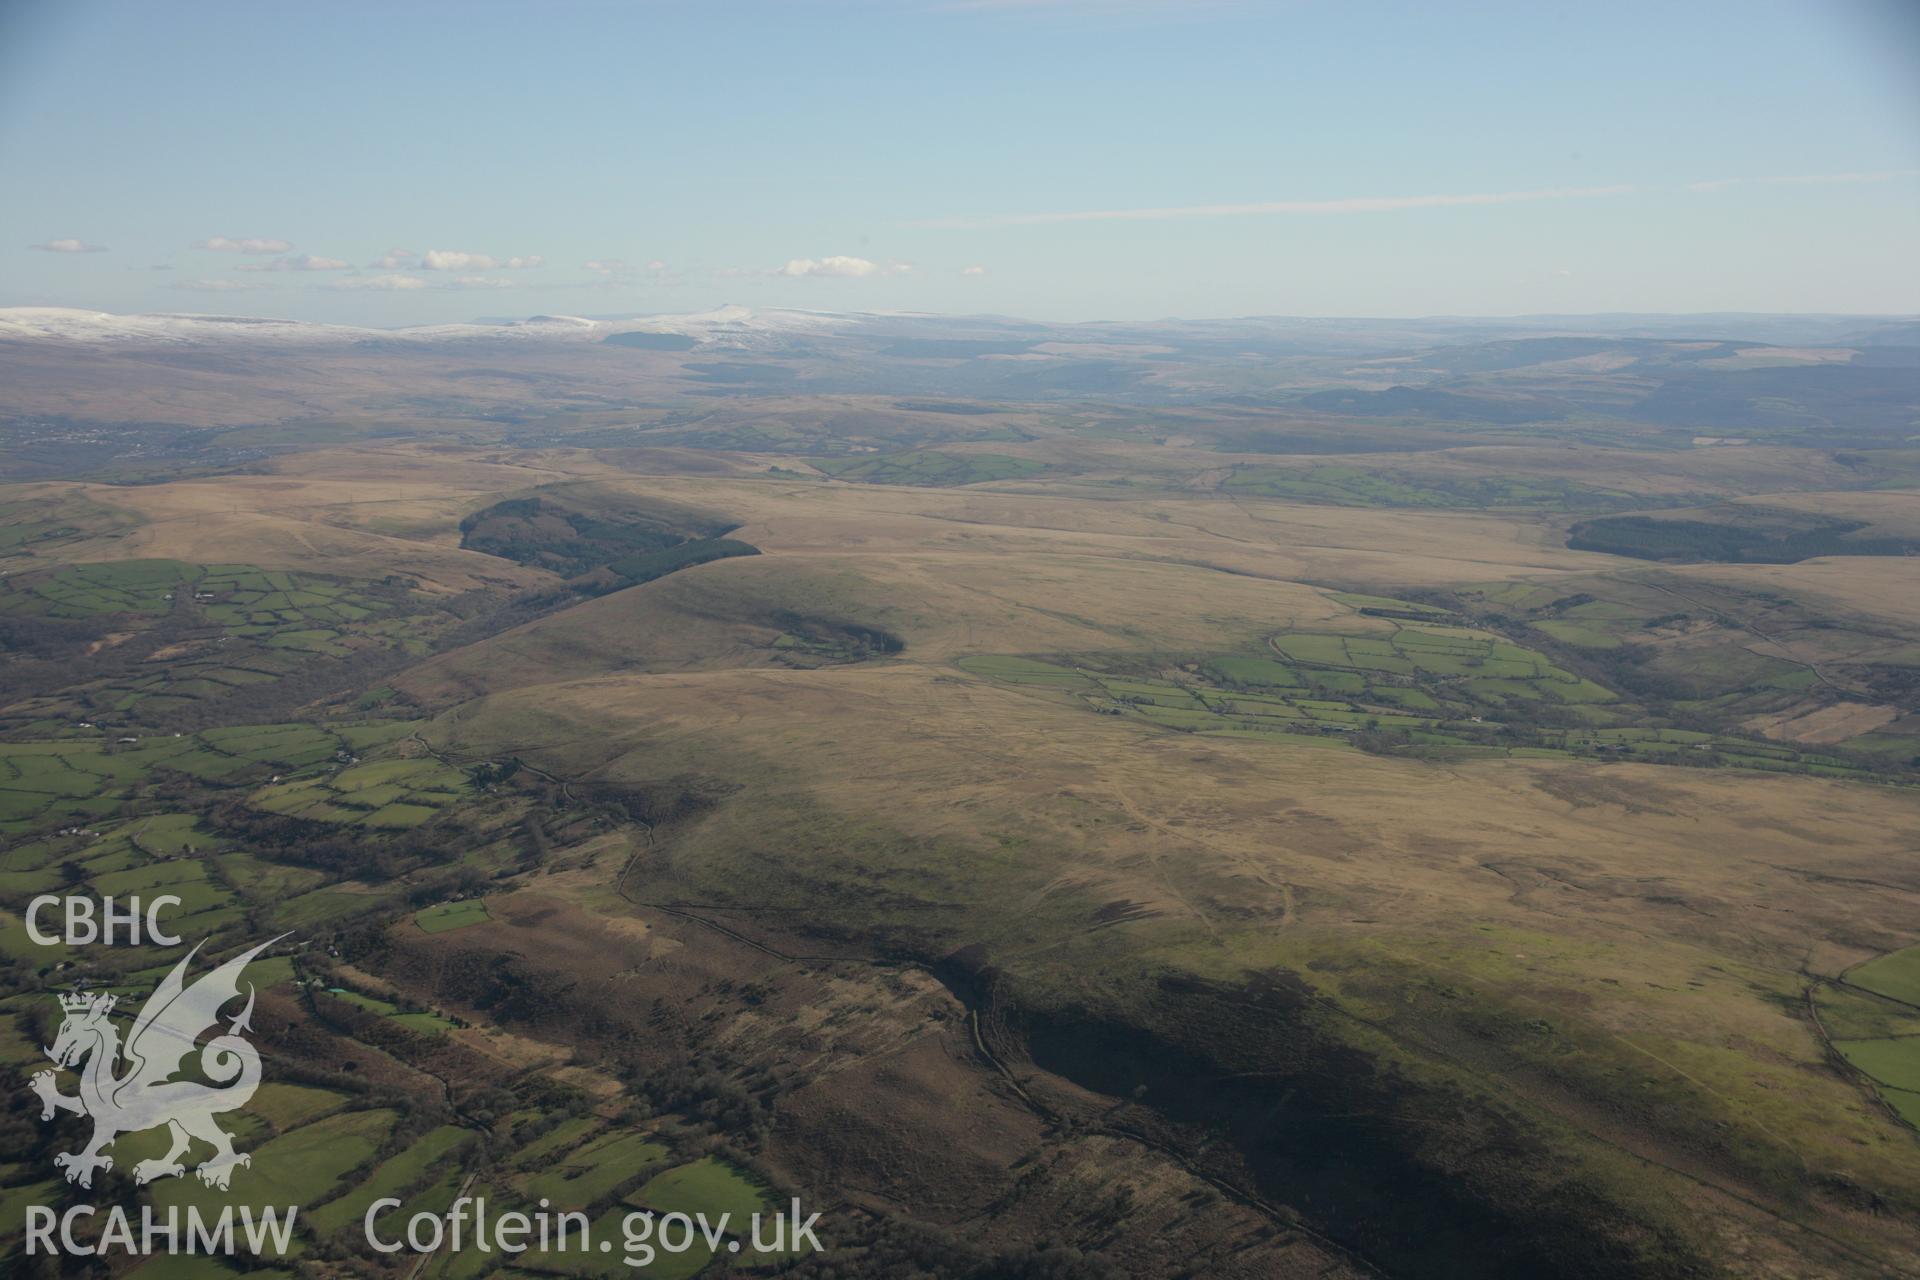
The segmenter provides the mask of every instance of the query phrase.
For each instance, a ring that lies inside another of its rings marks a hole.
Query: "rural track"
[[[434,1250],[421,1253],[406,1274],[406,1280],[417,1280],[428,1265],[440,1253],[437,1246]],[[461,1198],[468,1195],[479,1175],[477,1170],[468,1173],[454,1197],[454,1203],[458,1203]]]
[[[410,1062],[376,1046],[368,1046],[410,1069],[433,1079],[439,1086],[449,1112],[459,1125],[480,1134],[483,1149],[494,1137],[492,1127],[459,1107],[451,1080],[436,1070]],[[310,980],[300,982],[301,998],[310,1016],[324,1025],[331,1025],[319,1011]],[[407,1273],[406,1280],[415,1280],[438,1253],[437,1249],[420,1255]],[[454,1199],[467,1195],[480,1175],[478,1168],[468,1171]],[[305,978],[297,954],[294,958],[294,971],[296,978]]]
[[[1289,884],[1275,881],[1261,868],[1256,860],[1243,852],[1226,848],[1203,836],[1176,828],[1143,812],[1127,787],[1116,784],[1111,789],[1111,793],[1122,809],[1130,818],[1170,841],[1185,843],[1224,857],[1281,896],[1282,908],[1279,926],[1285,928],[1295,922],[1294,892]],[[1156,854],[1153,862],[1163,887],[1202,924],[1217,942],[1220,935],[1215,923],[1174,887]]]
[[[440,1086],[447,1109],[457,1123],[490,1139],[493,1134],[492,1127],[459,1107],[451,1081],[438,1071],[406,1061],[391,1052],[376,1045],[364,1046],[395,1060],[409,1069],[433,1079]],[[303,979],[301,986],[302,1000],[310,1016],[325,1026],[336,1027],[333,1023],[321,1013],[313,997],[311,982]],[[296,955],[294,967],[296,978],[305,978]]]

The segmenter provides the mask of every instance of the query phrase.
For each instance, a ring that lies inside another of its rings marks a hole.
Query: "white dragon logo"
[[[36,1072],[29,1083],[43,1103],[43,1122],[62,1110],[88,1116],[96,1122],[92,1138],[82,1150],[53,1157],[69,1181],[90,1188],[94,1170],[111,1170],[114,1160],[102,1151],[120,1135],[168,1125],[173,1142],[164,1157],[140,1161],[133,1170],[136,1184],[184,1174],[182,1158],[195,1138],[214,1147],[216,1156],[199,1164],[194,1172],[207,1186],[228,1189],[234,1167],[250,1165],[250,1156],[235,1152],[229,1137],[213,1118],[243,1106],[259,1087],[261,1071],[259,1052],[239,1033],[249,1031],[255,992],[248,983],[246,1008],[230,1021],[230,1030],[200,1045],[199,1074],[212,1083],[172,1078],[184,1068],[202,1033],[218,1026],[220,1008],[239,995],[240,976],[247,965],[277,937],[229,960],[189,987],[183,979],[198,945],[161,981],[139,1012],[123,1046],[110,1016],[117,997],[100,992],[60,996],[65,1016],[53,1046],[44,1051],[60,1068],[75,1068],[85,1058],[77,1097],[60,1094],[53,1069]],[[125,1074],[115,1074],[122,1056],[128,1065]]]

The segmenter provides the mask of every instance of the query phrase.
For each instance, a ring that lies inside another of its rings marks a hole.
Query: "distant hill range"
[[[1171,407],[1219,406],[1233,415],[1241,448],[1299,453],[1365,451],[1392,441],[1343,442],[1341,422],[1422,423],[1451,433],[1535,428],[1545,435],[1606,421],[1667,432],[1865,448],[1903,444],[1920,431],[1920,317],[1774,315],[1441,317],[1410,319],[1259,317],[1141,322],[1041,323],[1005,317],[823,312],[730,305],[692,314],[530,317],[388,330],[257,317],[171,313],[135,315],[46,307],[0,309],[0,416],[58,415],[62,420],[213,425],[283,421],[399,403],[428,414],[512,418],[635,404],[814,396],[873,396],[905,411],[962,415],[988,404],[1082,402]]]

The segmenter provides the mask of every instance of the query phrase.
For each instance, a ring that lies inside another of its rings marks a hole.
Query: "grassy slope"
[[[1835,784],[1560,762],[1436,766],[1176,734],[1087,715],[965,673],[953,658],[1004,652],[1216,650],[1334,619],[1358,634],[1389,632],[1299,580],[1374,588],[1511,578],[1547,581],[1607,563],[1560,548],[1546,523],[1462,514],[1349,511],[1197,496],[1087,503],[1060,493],[969,494],[664,478],[654,488],[748,516],[763,557],[703,566],[432,663],[411,687],[438,701],[499,690],[435,726],[436,740],[479,755],[511,750],[565,775],[640,782],[695,772],[742,788],[667,843],[645,871],[663,898],[805,908],[800,917],[877,950],[935,957],[963,948],[1002,974],[1002,999],[1046,1066],[1184,1115],[1195,1081],[1262,1072],[1269,1083],[1221,1090],[1223,1106],[1298,1097],[1326,1150],[1367,1150],[1366,1168],[1462,1179],[1487,1203],[1533,1211],[1536,1239],[1563,1243],[1615,1206],[1666,1233],[1638,1237],[1650,1257],[1688,1235],[1712,1257],[1730,1236],[1817,1247],[1701,1188],[1707,1182],[1871,1248],[1900,1245],[1892,1222],[1857,1230],[1815,1188],[1860,1188],[1911,1219],[1917,1201],[1912,1138],[1827,1067],[1797,1005],[1803,964],[1827,970],[1910,940],[1909,897],[1859,887],[1905,874],[1892,841],[1915,826],[1910,796]],[[251,476],[132,492],[149,521],[135,555],[162,556],[246,536],[289,565],[408,565],[443,590],[496,574],[432,538],[472,494],[527,483],[514,467],[382,454],[299,461],[270,488]],[[774,612],[799,605],[895,630],[909,641],[900,661],[823,671],[766,670]],[[1293,1200],[1306,1149],[1260,1130],[1244,1157]],[[1143,1047],[1137,1063],[1086,1063],[1047,1038],[1049,1026]],[[384,475],[366,505],[419,539],[372,530],[349,477],[377,463]],[[1358,1097],[1372,1110],[1359,1128],[1321,1102]],[[1323,1096],[1328,1063],[1347,1073]]]
[[[1400,1120],[1426,1168],[1465,1158],[1469,1175],[1502,1186],[1490,1158],[1445,1153],[1446,1098],[1499,1104],[1531,1144],[1578,1155],[1571,1175],[1534,1156],[1504,1196],[1537,1197],[1541,1214],[1595,1192],[1679,1233],[1711,1236],[1718,1219],[1689,1220],[1695,1176],[1744,1187],[1787,1214],[1820,1213],[1805,1198],[1809,1171],[1920,1205],[1911,1142],[1854,1085],[1822,1069],[1820,1046],[1793,1009],[1808,929],[1839,938],[1894,938],[1898,911],[1798,869],[1854,876],[1878,866],[1887,828],[1912,822],[1912,801],[1898,793],[1729,776],[1549,762],[1436,767],[1250,743],[1184,738],[1073,713],[1038,696],[968,679],[944,662],[984,633],[998,650],[1060,651],[1064,635],[1142,650],[1187,643],[1340,607],[1292,585],[1111,556],[937,559],[873,556],[806,560],[803,574],[849,609],[872,609],[909,639],[904,661],[824,672],[694,671],[561,682],[474,703],[440,731],[457,747],[483,753],[509,742],[553,743],[540,762],[562,773],[640,780],[691,769],[745,788],[669,847],[661,882],[689,899],[802,909],[823,927],[925,957],[979,946],[1033,1016],[1131,1027],[1155,1042],[1223,1061],[1274,1050],[1207,1039],[1153,992],[1181,974],[1232,990],[1261,972],[1291,972],[1309,989],[1312,1032],[1422,1086]],[[772,555],[683,576],[744,612],[764,581],[738,572],[797,569]],[[576,631],[571,672],[621,665]],[[1042,536],[1012,527],[984,535],[999,543]],[[1641,1158],[1682,1171],[1648,1180]],[[1331,540],[1368,538],[1367,520]]]

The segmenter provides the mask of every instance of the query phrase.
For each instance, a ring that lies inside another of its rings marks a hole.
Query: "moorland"
[[[1920,1274],[1920,356],[1911,321],[1748,316],[1040,325],[1000,320],[761,313],[374,332],[16,308],[0,320],[0,1055],[20,1081],[4,1115],[0,1232],[16,1233],[23,1206],[73,1195],[48,1162],[81,1121],[43,1125],[24,1083],[76,983],[141,996],[195,942],[221,955],[282,932],[255,1015],[268,1077],[239,1137],[261,1173],[236,1194],[307,1206],[283,1275],[406,1275],[360,1241],[359,1216],[382,1195],[436,1211],[463,1193],[590,1214],[805,1202],[824,1211],[825,1254],[765,1260],[798,1276],[1892,1277]],[[25,902],[51,890],[179,895],[180,950],[38,946],[19,925]],[[420,1265],[425,1277],[598,1275],[599,1259],[442,1253]],[[212,1192],[188,1180],[135,1186],[152,1134],[122,1139],[94,1201],[181,1203]],[[704,1251],[643,1274],[741,1271]]]

